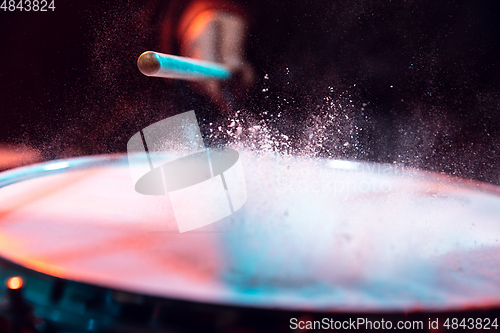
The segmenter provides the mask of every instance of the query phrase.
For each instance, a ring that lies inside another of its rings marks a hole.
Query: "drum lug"
[[[25,299],[23,295],[24,285],[24,280],[18,276],[7,279],[3,302],[0,311],[0,325],[8,328],[5,332],[16,333],[24,333],[47,332],[48,325],[43,318],[35,317],[33,313],[33,308]]]

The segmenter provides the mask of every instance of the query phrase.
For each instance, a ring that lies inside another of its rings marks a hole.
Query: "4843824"
[[[3,0],[0,6],[0,10],[13,12],[16,11],[22,11],[31,12],[29,11],[40,12],[55,11],[55,0],[17,0],[19,1],[13,0]]]

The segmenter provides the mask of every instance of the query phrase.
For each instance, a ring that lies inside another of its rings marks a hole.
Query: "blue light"
[[[348,161],[340,160],[330,160],[329,162],[328,160],[328,165],[332,168],[336,169],[351,170],[355,170],[359,168],[360,167],[360,163]]]
[[[69,167],[70,165],[70,163],[66,161],[64,162],[58,162],[49,164],[43,167],[42,169],[46,171],[63,169]]]

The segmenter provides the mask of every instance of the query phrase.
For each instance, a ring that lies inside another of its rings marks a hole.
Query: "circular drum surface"
[[[240,152],[246,179],[248,198],[243,208],[224,220],[180,235],[167,196],[146,196],[135,192],[125,155],[108,156],[61,161],[13,170],[2,174],[0,183],[0,256],[34,270],[55,276],[112,288],[156,296],[204,302],[297,310],[334,311],[378,311],[456,310],[500,306],[500,191],[496,187],[443,175],[385,165],[329,160],[313,160],[272,156],[256,157],[250,153]]]

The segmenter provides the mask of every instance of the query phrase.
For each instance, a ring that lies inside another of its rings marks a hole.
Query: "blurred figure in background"
[[[243,6],[227,0],[223,1],[194,0],[179,1],[173,0],[161,25],[159,37],[159,50],[164,53],[174,54],[197,59],[220,63],[232,70],[233,77],[228,83],[216,80],[208,80],[193,82],[192,87],[205,96],[220,109],[223,113],[228,114],[232,111],[230,104],[247,98],[248,90],[254,81],[254,70],[246,58],[245,49],[251,19],[247,11]]]

